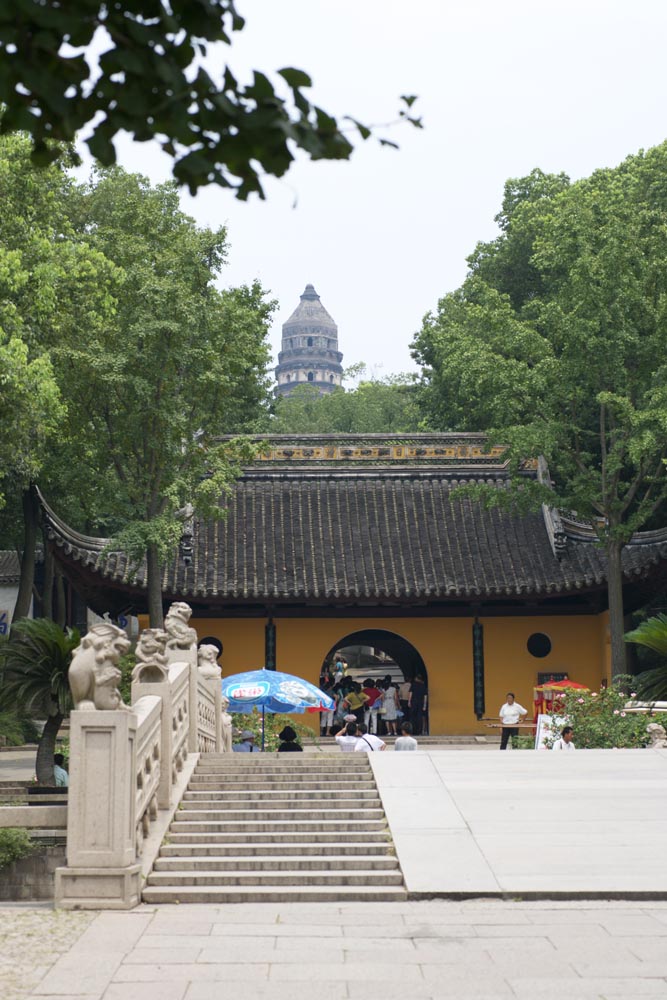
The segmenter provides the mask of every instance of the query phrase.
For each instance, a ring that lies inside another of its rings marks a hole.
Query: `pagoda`
[[[275,370],[277,384],[274,390],[277,396],[290,395],[298,385],[309,383],[322,395],[328,393],[341,386],[343,371],[341,363],[343,356],[338,349],[338,327],[322,304],[312,284],[307,284],[297,307],[282,327],[282,349],[278,356],[278,364]]]

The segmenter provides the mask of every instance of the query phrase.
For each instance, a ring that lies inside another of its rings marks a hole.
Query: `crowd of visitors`
[[[428,702],[428,691],[423,677],[419,674],[411,681],[406,679],[398,686],[389,674],[381,680],[365,679],[361,684],[348,675],[346,662],[338,656],[332,664],[325,667],[320,678],[320,687],[334,699],[335,705],[333,709],[321,714],[321,734],[326,736],[337,735],[349,720],[345,716],[351,716],[358,726],[364,726],[367,733],[373,736],[399,736],[403,722],[409,722],[413,735],[418,736],[425,732]]]

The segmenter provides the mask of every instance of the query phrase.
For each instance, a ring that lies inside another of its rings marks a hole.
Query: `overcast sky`
[[[267,201],[237,202],[229,192],[210,187],[193,199],[184,193],[182,206],[202,224],[228,227],[231,250],[223,284],[234,285],[258,279],[279,303],[272,335],[274,354],[280,349],[281,325],[293,311],[306,284],[312,282],[338,326],[344,367],[363,360],[379,376],[414,369],[408,346],[425,313],[435,308],[439,297],[458,286],[466,274],[466,258],[478,241],[493,238],[505,179],[527,174],[535,167],[579,178],[667,138],[667,4],[660,0],[414,0],[236,0],[247,26],[224,55],[242,80],[251,67],[269,73],[289,65],[308,71],[315,82],[310,98],[335,115],[350,114],[369,124],[395,119],[401,94],[418,94],[423,132],[404,125],[380,132],[400,143],[400,152],[381,148],[371,140],[360,146],[348,163],[298,163],[283,181],[266,182]],[[121,142],[118,159],[127,169],[143,171],[155,181],[168,177],[168,167],[154,147]]]

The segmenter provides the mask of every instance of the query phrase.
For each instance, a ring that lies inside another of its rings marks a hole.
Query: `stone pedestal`
[[[137,717],[132,711],[73,711],[70,723],[70,778],[68,816],[67,867],[56,869],[55,904],[62,908],[108,908],[127,909],[137,905],[140,900],[140,869],[136,853],[136,747]]]

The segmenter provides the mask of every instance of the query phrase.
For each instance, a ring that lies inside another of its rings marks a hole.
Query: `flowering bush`
[[[626,711],[636,697],[636,692],[628,690],[628,683],[632,678],[624,677],[608,687],[596,692],[571,691],[564,694],[551,718],[555,736],[545,742],[549,748],[559,736],[563,716],[567,717],[574,730],[574,743],[578,749],[633,748],[646,747],[650,741],[646,728],[650,721],[657,721],[667,728],[667,715],[658,713],[646,714]]]

